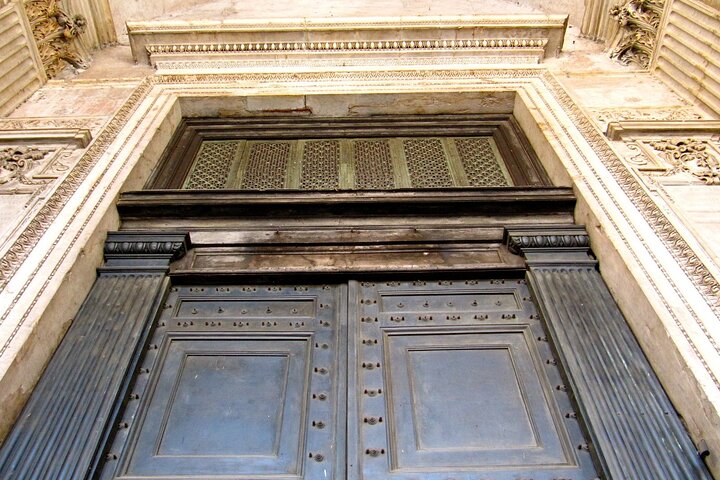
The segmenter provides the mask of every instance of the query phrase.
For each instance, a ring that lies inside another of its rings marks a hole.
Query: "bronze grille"
[[[500,162],[496,161],[498,156],[493,149],[490,139],[479,137],[477,138],[461,138],[455,139],[455,144],[470,185],[478,187],[489,186],[507,186],[508,182],[507,177],[502,170]]]
[[[433,188],[452,187],[456,185],[451,176],[447,160],[447,156],[443,148],[441,140],[436,138],[424,138],[420,139],[405,139],[403,142],[404,151],[413,188]]]
[[[290,158],[291,146],[290,142],[258,142],[248,145],[248,161],[243,173],[243,180],[241,184],[241,189],[256,190],[265,190],[280,189],[284,188]]]
[[[356,176],[356,189],[362,189],[372,190],[393,189],[395,185],[391,152],[389,142],[383,139],[378,140],[357,140],[354,144],[353,156]]]
[[[227,188],[229,174],[237,151],[238,142],[234,141],[229,142],[223,141],[204,141],[199,151],[195,161],[183,187],[185,189],[197,190],[220,189]]]
[[[384,190],[411,188],[493,187],[513,185],[492,137],[406,137],[399,138],[312,139],[308,140],[247,140],[205,141],[197,154],[183,188],[188,189],[215,189],[238,188],[246,190],[271,190],[288,189],[311,190]]]
[[[300,186],[302,190],[338,190],[339,188],[340,141],[336,140],[310,140],[304,143],[302,162],[302,170]]]

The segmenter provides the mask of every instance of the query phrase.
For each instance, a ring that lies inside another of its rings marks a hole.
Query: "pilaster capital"
[[[127,231],[123,232],[109,232],[104,247],[104,252],[106,263],[106,268],[125,268],[129,267],[140,268],[166,268],[170,262],[180,259],[187,253],[189,244],[189,235],[185,232],[152,232]]]
[[[514,227],[505,230],[505,243],[511,253],[525,257],[528,266],[557,265],[561,264],[588,265],[596,265],[596,260],[590,256],[590,240],[584,227],[572,225],[546,225],[542,226]]]

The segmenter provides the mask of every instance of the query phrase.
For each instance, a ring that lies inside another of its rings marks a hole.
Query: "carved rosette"
[[[25,0],[24,7],[32,28],[34,38],[38,48],[46,74],[50,78],[55,77],[68,63],[77,68],[85,67],[85,63],[78,52],[74,42],[77,37],[85,31],[87,20],[81,15],[72,15],[66,12],[58,0]]]
[[[710,185],[720,185],[720,161],[716,155],[711,154],[711,150],[707,141],[691,138],[683,139],[666,139],[648,143],[651,147],[663,157],[673,167],[663,174],[667,176],[682,172],[689,173]]]
[[[0,186],[16,182],[26,185],[36,185],[44,182],[32,181],[30,173],[36,166],[38,162],[44,159],[48,152],[32,147],[18,146],[20,147],[10,147],[0,150]]]
[[[608,12],[621,27],[611,45],[610,58],[616,58],[625,65],[633,63],[647,69],[651,61],[656,44],[656,39],[661,16],[663,11],[665,0],[626,0],[622,3],[614,6]]]

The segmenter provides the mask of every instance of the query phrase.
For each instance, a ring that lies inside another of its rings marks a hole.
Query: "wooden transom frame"
[[[549,186],[550,182],[538,159],[516,120],[509,114],[485,114],[481,115],[391,115],[351,118],[347,117],[337,118],[302,116],[277,116],[222,118],[184,118],[165,151],[157,168],[146,184],[146,189],[181,189],[204,142],[242,140],[280,140],[419,137],[492,137],[511,184],[517,186]]]

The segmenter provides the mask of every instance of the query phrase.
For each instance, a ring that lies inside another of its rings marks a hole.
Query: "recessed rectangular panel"
[[[432,313],[443,312],[510,311],[522,309],[515,292],[511,290],[490,292],[482,291],[415,292],[380,292],[380,312],[413,312]]]
[[[301,318],[310,318],[316,316],[316,300],[311,298],[303,299],[272,299],[268,298],[226,299],[209,298],[207,299],[181,299],[176,312],[176,317],[186,319],[211,317],[219,319],[227,318],[232,319],[280,317]]]
[[[394,471],[425,471],[429,469],[448,469],[524,468],[552,465],[574,465],[574,457],[567,452],[564,428],[555,412],[551,387],[540,377],[544,374],[532,357],[528,343],[532,338],[526,328],[517,327],[509,330],[477,329],[473,332],[387,331],[384,337],[385,362],[388,385],[388,426],[391,461]]]
[[[415,441],[417,450],[496,450],[500,448],[523,448],[538,447],[539,442],[529,414],[527,401],[519,384],[511,350],[507,346],[491,347],[472,346],[448,348],[441,346],[407,350],[407,362],[411,396],[409,400],[412,410],[412,422],[415,427]]]
[[[283,407],[288,379],[289,353],[261,353],[255,354],[197,354],[185,355],[173,394],[169,401],[170,409],[163,428],[156,454],[162,456],[240,456],[244,455],[277,457],[283,416]],[[251,436],[237,434],[244,431],[253,432]]]
[[[257,476],[301,474],[310,367],[311,337],[294,336],[273,337],[213,336],[209,334],[187,334],[177,337],[169,336],[164,347],[152,389],[132,440],[126,476],[162,477],[175,475],[209,477],[221,475]]]

